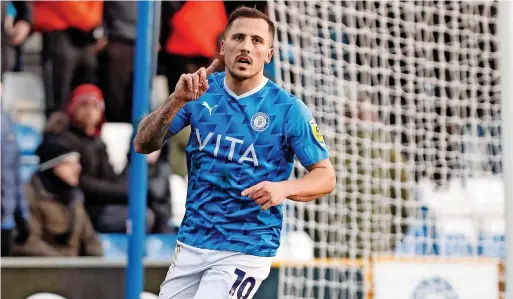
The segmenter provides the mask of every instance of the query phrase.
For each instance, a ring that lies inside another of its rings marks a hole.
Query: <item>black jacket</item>
[[[58,134],[60,141],[71,147],[80,153],[81,157],[82,174],[80,180],[80,188],[84,191],[86,207],[93,205],[124,204],[128,203],[128,180],[123,176],[116,174],[111,164],[110,164],[106,146],[100,136],[88,136],[80,129],[70,123],[68,116],[64,113],[59,112],[50,118],[45,134]]]

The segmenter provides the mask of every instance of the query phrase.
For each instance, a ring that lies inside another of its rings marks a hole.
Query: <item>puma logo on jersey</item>
[[[217,134],[215,144],[215,148],[213,154],[217,158],[218,154],[222,140],[230,142],[230,149],[227,158],[232,162],[235,151],[238,144],[244,146],[244,141],[240,139],[228,136],[224,136]],[[243,154],[237,162],[241,164],[246,161],[252,162],[255,167],[259,165],[253,142],[246,149]],[[199,143],[199,150],[201,151],[205,148],[215,134],[213,132],[209,132],[206,137],[202,141],[201,135],[199,129],[195,130],[198,143]],[[241,152],[239,147],[237,152]]]
[[[209,115],[211,116],[212,110],[216,107],[218,106],[216,105],[212,107],[210,107],[208,103],[205,100],[203,103],[202,101],[202,106],[206,107],[209,111]]]

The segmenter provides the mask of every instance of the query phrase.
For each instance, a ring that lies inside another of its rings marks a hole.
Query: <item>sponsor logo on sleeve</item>
[[[324,144],[324,139],[322,134],[315,120],[315,119],[312,118],[309,122],[312,132],[315,138],[319,143]]]

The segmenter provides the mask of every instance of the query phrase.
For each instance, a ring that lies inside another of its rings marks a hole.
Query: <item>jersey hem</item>
[[[230,244],[225,244],[219,245],[214,248],[207,246],[196,244],[194,243],[196,242],[189,242],[183,238],[179,237],[177,240],[180,242],[185,244],[189,246],[195,247],[200,249],[204,249],[218,251],[235,252],[254,256],[265,257],[272,257],[276,256],[277,252],[278,249],[271,249],[265,250],[265,252],[260,251],[256,249],[240,250],[235,250],[232,248],[230,248]]]

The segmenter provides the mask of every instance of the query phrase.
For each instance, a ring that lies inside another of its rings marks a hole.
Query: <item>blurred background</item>
[[[262,285],[255,298],[415,299],[438,298],[500,298],[503,294],[504,222],[498,46],[496,1],[267,1],[160,1],[157,55],[152,76],[150,111],[165,101],[183,72],[193,72],[219,58],[220,40],[229,15],[238,5],[256,7],[277,23],[274,59],[264,68],[264,75],[303,100],[311,108],[326,141],[338,176],[335,193],[310,203],[285,202],[282,244],[268,279]],[[40,299],[123,298],[126,268],[130,146],[134,128],[132,118],[137,12],[136,1],[1,1],[1,63],[2,78],[1,93],[1,229],[1,299]],[[145,255],[145,298],[155,298],[173,256],[177,230],[184,215],[187,184],[185,152],[191,129],[187,128],[170,140],[160,151],[147,156],[149,170],[147,191]],[[298,163],[291,177],[301,176],[305,171]]]

